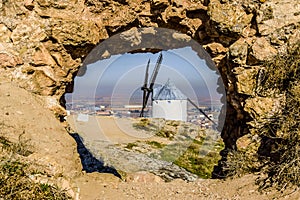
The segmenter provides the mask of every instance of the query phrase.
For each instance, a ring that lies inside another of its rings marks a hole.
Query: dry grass
[[[157,119],[140,119],[134,126],[135,128],[154,132],[156,136],[169,139],[172,143],[167,145],[152,141],[145,142],[155,149],[159,149],[158,153],[153,153],[152,157],[171,162],[197,175],[202,178],[210,178],[214,167],[217,164],[221,157],[219,153],[224,147],[223,141],[215,138],[216,132],[212,131],[205,131],[201,129],[196,125],[190,123],[171,120]],[[129,143],[126,148],[132,149],[136,144]],[[180,136],[185,139],[175,140],[176,136]],[[198,135],[193,139],[190,135]]]
[[[185,169],[190,172],[195,174],[202,178],[211,178],[211,176],[214,166],[217,164],[221,157],[219,153],[224,147],[224,143],[220,139],[216,141],[212,140],[207,141],[202,138],[200,139],[194,139],[185,143],[176,143],[166,146],[160,151],[159,156],[160,159],[171,162]],[[208,142],[210,144],[204,144]]]
[[[265,150],[261,157],[264,161],[265,164],[264,171],[268,176],[259,180],[260,188],[263,189],[271,187],[275,187],[280,190],[284,189],[290,186],[296,186],[300,187],[300,45],[296,47],[286,55],[281,55],[270,62],[265,64],[266,74],[266,78],[263,83],[261,94],[265,96],[273,96],[284,95],[285,99],[284,106],[281,107],[281,111],[268,120],[259,130],[260,135],[263,140],[262,146]]]
[[[48,199],[55,200],[70,199],[66,192],[61,190],[54,185],[42,183],[35,182],[29,177],[37,175],[41,175],[40,171],[35,164],[27,161],[26,157],[32,154],[32,146],[30,145],[30,141],[23,139],[24,130],[19,136],[18,141],[14,143],[10,141],[4,136],[3,131],[4,127],[3,122],[0,127],[1,128],[0,137],[0,199],[10,200],[11,199],[17,200],[40,199]]]
[[[41,183],[35,183],[29,178],[29,174],[33,173],[30,168],[30,164],[19,161],[12,159],[6,161],[4,157],[3,161],[1,158],[0,171],[0,197],[8,200],[11,199],[25,200],[30,199],[58,199],[56,200],[65,199],[70,199],[64,191],[60,191],[57,187],[49,184]]]
[[[224,164],[224,168],[223,166],[224,171],[226,171],[227,176],[232,178],[241,177],[244,175],[253,173],[258,171],[261,167],[260,162],[258,162],[258,160],[257,156],[250,154],[245,151],[232,151],[228,153],[226,162]]]
[[[222,157],[218,154],[224,147],[223,142],[220,140],[215,143],[214,141],[212,145],[214,146],[213,150],[204,150],[202,142],[195,140],[193,142],[187,149],[178,159],[173,162],[178,165],[197,175],[202,178],[211,178],[214,167]]]
[[[226,160],[222,161],[223,169],[228,177],[234,177],[256,172],[260,172],[261,176],[257,181],[260,190],[275,188],[282,191],[287,188],[294,187],[300,187],[300,45],[293,47],[286,55],[279,55],[271,61],[264,64],[264,75],[258,86],[259,88],[257,95],[264,97],[271,97],[275,98],[281,96],[284,100],[278,112],[274,113],[272,117],[258,121],[256,132],[260,138],[260,145],[257,152],[251,154],[247,151],[238,151],[228,152]]]

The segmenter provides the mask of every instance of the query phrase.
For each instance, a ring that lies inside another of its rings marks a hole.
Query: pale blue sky
[[[146,66],[149,58],[151,63],[149,73],[149,80],[159,54],[145,53],[138,53],[136,54],[131,54],[115,55],[108,59],[98,61],[87,66],[87,70],[84,76],[75,78],[75,83],[74,87],[73,98],[84,95],[91,98],[96,95],[105,96],[111,96],[111,95],[119,97],[124,95],[129,97],[135,90],[140,88],[143,85]],[[196,94],[199,99],[211,99],[216,100],[220,98],[220,94],[216,93],[218,75],[215,72],[208,68],[204,60],[200,59],[196,53],[189,47],[167,51],[163,51],[163,58],[161,68],[158,74],[156,83],[163,84],[169,79],[187,96],[193,99],[195,99]]]

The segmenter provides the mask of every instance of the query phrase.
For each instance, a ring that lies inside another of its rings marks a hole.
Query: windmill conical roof
[[[159,87],[154,88],[153,93],[153,100],[185,100],[188,98],[175,86],[176,85],[169,80],[168,80],[165,85],[157,86]]]

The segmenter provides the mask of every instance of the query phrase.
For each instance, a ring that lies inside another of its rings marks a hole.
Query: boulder
[[[238,68],[234,68],[234,73],[236,74],[237,82],[236,81],[237,87],[237,91],[238,93],[252,96],[256,96],[255,95],[257,84],[257,76],[259,68],[260,67],[246,67],[248,68],[240,67],[236,67]]]
[[[254,65],[260,63],[264,61],[268,61],[274,57],[276,54],[277,56],[277,50],[266,40],[268,39],[261,37],[263,38],[257,38],[252,46],[250,50],[248,61],[248,63]]]
[[[248,45],[246,40],[242,38],[238,40],[229,47],[230,59],[233,62],[240,65],[245,65],[247,61],[248,55],[248,49],[249,45]]]

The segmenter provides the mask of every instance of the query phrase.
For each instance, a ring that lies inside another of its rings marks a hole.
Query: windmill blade
[[[144,110],[146,106],[147,105],[143,102],[142,108],[140,113],[140,117],[144,117]],[[146,102],[146,101],[145,100],[145,102]]]
[[[140,117],[143,117],[144,113],[144,110],[147,104],[146,98],[147,94],[148,89],[149,90],[147,86],[148,86],[148,80],[149,72],[150,60],[149,58],[147,65],[145,73],[144,85],[141,88],[142,91],[143,89],[143,98],[142,109],[140,115]]]
[[[197,109],[209,120],[215,125],[217,125],[207,114],[194,103],[191,99],[187,98],[188,101]]]
[[[144,117],[144,109],[145,109],[148,102],[148,100],[150,96],[151,93],[153,93],[153,91],[147,91],[147,94],[145,99],[145,103],[143,105],[140,115],[140,117]]]
[[[147,65],[145,73],[144,85],[142,86],[141,90],[143,90],[143,106],[145,106],[146,92],[147,94],[148,87],[147,89],[148,84],[149,68],[150,64],[150,60],[149,58]]]
[[[145,73],[144,86],[142,87],[147,88],[148,80],[149,72],[150,60],[149,58],[147,65]]]
[[[152,75],[150,81],[150,85],[149,90],[152,90],[155,83],[156,77],[157,79],[158,72],[160,68],[163,57],[161,52],[156,63],[153,74]]]
[[[160,53],[160,54],[157,61],[155,66],[154,71],[152,74],[150,81],[150,85],[149,88],[145,87],[143,87],[144,89],[145,99],[144,97],[142,109],[140,115],[140,117],[143,117],[144,113],[144,109],[145,109],[149,99],[151,93],[152,95],[153,93],[153,87],[155,83],[156,78],[158,74],[158,72],[160,68],[163,57],[162,58],[162,53]],[[148,69],[148,66],[147,67]]]

